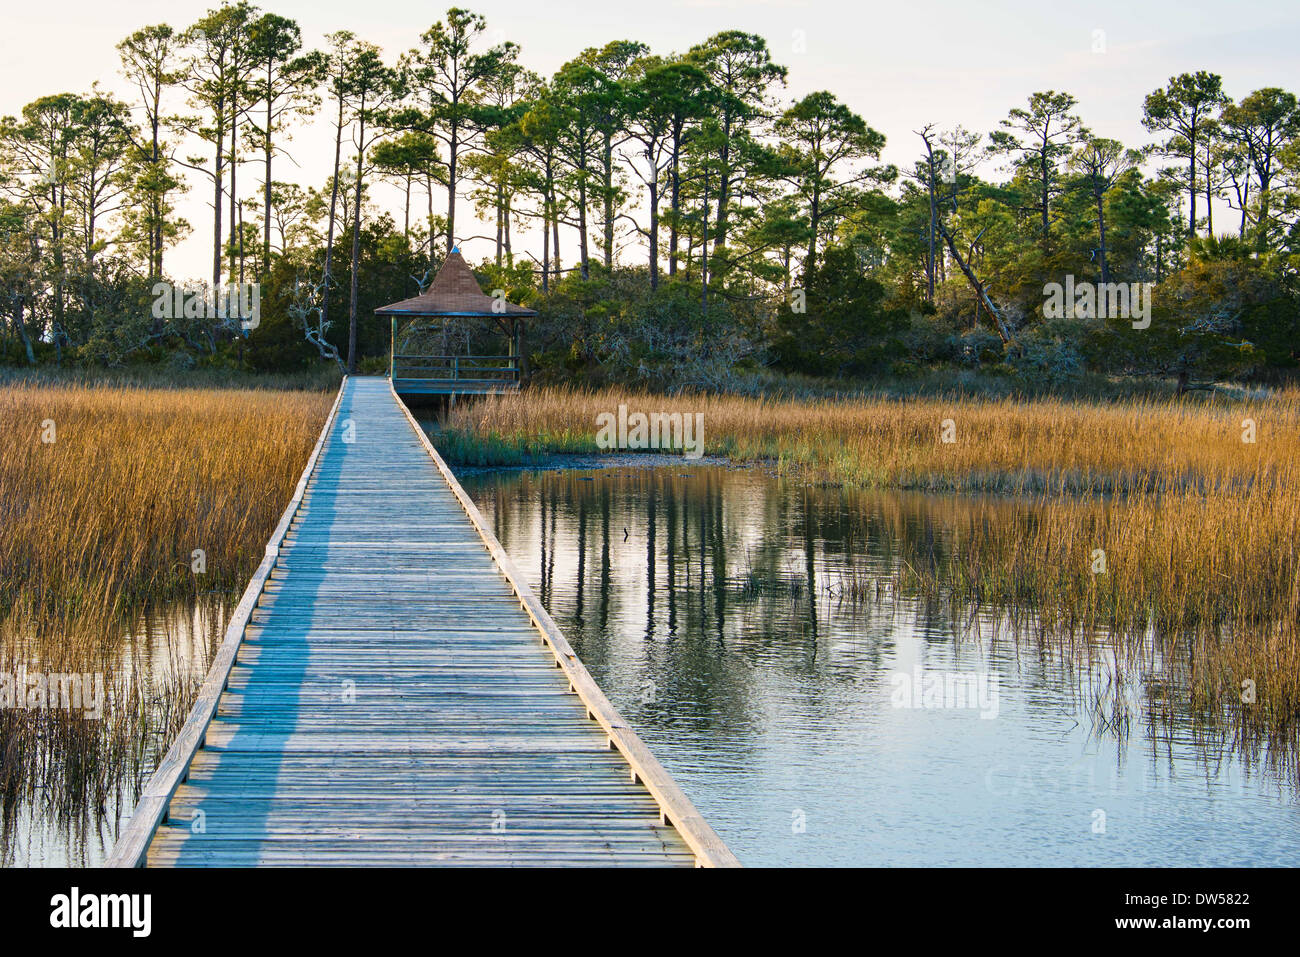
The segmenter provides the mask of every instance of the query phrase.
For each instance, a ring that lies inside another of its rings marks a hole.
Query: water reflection
[[[140,789],[182,722],[222,635],[231,605],[229,596],[215,595],[143,610],[108,634],[94,636],[95,626],[76,636],[37,641],[24,634],[0,635],[0,658],[12,674],[21,666],[28,674],[71,671],[103,674],[106,693],[102,716],[93,720],[55,710],[19,710],[0,715],[0,753],[15,759],[0,765],[0,866],[98,866],[108,857],[121,824],[134,810]]]
[[[993,611],[961,609],[895,594],[887,583],[912,555],[960,548],[957,531],[977,505],[983,521],[1003,520],[997,502],[903,494],[862,494],[783,483],[760,471],[677,466],[534,472],[466,472],[463,482],[601,686],[744,862],[751,864],[1064,865],[1258,865],[1300,863],[1300,815],[1291,778],[1265,773],[1268,754],[1238,754],[1227,731],[1167,706],[1179,677],[1151,652],[1119,663],[1104,644],[1061,651],[1022,637]]]

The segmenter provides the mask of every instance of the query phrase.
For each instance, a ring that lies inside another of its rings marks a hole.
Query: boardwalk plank
[[[139,863],[132,848],[147,848],[147,863],[154,866],[407,865],[682,865],[732,863],[711,831],[687,841],[672,819],[699,819],[684,798],[664,807],[664,772],[656,765],[639,774],[625,752],[644,749],[601,696],[594,704],[589,676],[555,651],[556,641],[488,538],[467,514],[462,492],[424,443],[384,379],[348,378],[313,464],[243,604],[235,640],[223,643],[224,666],[183,732],[201,747],[174,745],[136,810],[142,822],[122,841],[114,863]],[[639,779],[654,777],[654,795]]]

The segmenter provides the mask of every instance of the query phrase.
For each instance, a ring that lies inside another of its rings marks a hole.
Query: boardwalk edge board
[[[170,802],[176,790],[186,780],[192,760],[203,745],[207,730],[215,714],[244,637],[244,632],[278,557],[281,544],[303,500],[305,491],[336,418],[349,378],[344,375],[333,404],[299,480],[294,493],[265,549],[264,556],[241,597],[195,702],[183,726],[144,789],[134,812],[124,827],[104,866],[133,868],[144,866],[151,841],[159,826],[167,817]]]
[[[572,688],[586,707],[589,718],[599,723],[608,737],[610,748],[619,751],[628,763],[633,780],[646,788],[659,807],[663,823],[673,825],[695,855],[697,865],[704,867],[740,867],[740,862],[697,810],[675,781],[605,696],[569,644],[522,574],[497,540],[476,506],[390,383],[394,399],[455,496],[553,655],[557,666],[563,670]]]

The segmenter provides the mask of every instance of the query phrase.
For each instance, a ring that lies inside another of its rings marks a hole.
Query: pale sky
[[[1105,0],[1067,5],[1051,0],[878,3],[806,0],[680,0],[633,3],[620,0],[459,0],[458,4],[486,16],[491,39],[509,39],[522,46],[521,63],[546,76],[583,49],[617,39],[639,39],[657,53],[681,52],[719,30],[738,29],[765,36],[776,60],[790,69],[785,100],[828,88],[889,139],[884,159],[901,165],[913,162],[920,143],[912,131],[929,122],[942,130],[958,124],[985,134],[1034,90],[1057,89],[1074,94],[1084,121],[1094,132],[1138,147],[1149,140],[1140,123],[1142,98],[1176,73],[1204,69],[1222,74],[1227,92],[1236,99],[1264,85],[1300,91],[1300,7],[1284,0],[1184,0]],[[0,32],[0,113],[11,115],[39,95],[87,91],[95,81],[129,101],[129,91],[118,72],[117,42],[142,25],[164,22],[183,29],[216,4],[200,0],[51,0],[44,3],[7,1]],[[392,61],[453,4],[382,0],[275,0],[260,7],[299,21],[307,46],[322,46],[324,34],[344,28],[380,46]],[[275,177],[318,186],[329,176],[333,141],[325,119],[295,129]],[[169,253],[169,273],[202,277],[210,260],[211,210],[196,174],[187,174],[194,196],[180,202],[180,212],[194,227],[190,238]],[[373,198],[401,218],[398,191],[380,187]],[[492,253],[491,243],[473,240],[463,249],[472,262]],[[252,190],[261,175],[253,165],[241,169],[240,183]],[[1104,52],[1093,52],[1095,31],[1104,31]],[[568,259],[575,240],[562,237]],[[461,200],[457,216],[465,216],[469,202]],[[458,228],[462,235],[487,230]]]

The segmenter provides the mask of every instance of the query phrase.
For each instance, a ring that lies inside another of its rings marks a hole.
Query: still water
[[[87,651],[75,669],[80,673],[94,672],[104,679],[105,689],[101,718],[71,723],[85,733],[84,738],[45,734],[36,748],[23,755],[25,762],[7,766],[0,762],[0,867],[101,867],[113,846],[119,829],[135,809],[137,786],[149,777],[182,721],[216,650],[233,606],[230,595],[214,594],[145,608],[125,622],[118,633],[103,636],[98,654]],[[40,650],[10,635],[4,650],[23,660],[30,673],[42,671]],[[9,745],[10,728],[5,726],[0,744]],[[18,767],[37,768],[34,776],[17,772]]]
[[[638,468],[625,459],[610,468],[462,471],[461,480],[597,681],[743,863],[750,865],[1252,866],[1300,864],[1300,814],[1294,777],[1270,770],[1267,754],[1239,755],[1228,738],[1180,714],[1149,720],[1141,707],[1119,728],[1097,716],[1115,714],[1117,702],[1138,703],[1163,680],[1155,660],[1120,692],[1105,647],[1067,657],[1015,638],[995,610],[955,609],[895,593],[889,584],[911,544],[948,538],[963,499],[888,493],[858,494],[779,481],[763,471],[677,464]],[[878,582],[864,598],[862,582]]]

